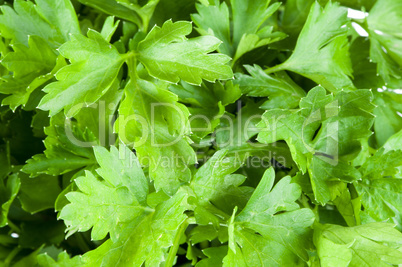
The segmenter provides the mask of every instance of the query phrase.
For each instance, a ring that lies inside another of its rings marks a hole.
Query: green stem
[[[18,239],[7,235],[0,235],[0,244],[4,245],[13,244],[18,244]]]
[[[135,58],[139,55],[134,51],[130,51],[124,54],[122,54],[122,59],[123,57],[124,61],[126,61],[133,58]]]
[[[267,69],[266,68],[265,73],[269,74],[275,72],[281,71],[286,69],[285,65],[282,63],[280,64],[275,66]]]
[[[8,222],[7,222],[9,227],[15,232],[19,234],[20,232],[21,234],[21,229],[10,220],[8,220]]]
[[[128,55],[126,62],[128,67],[128,72],[131,79],[133,79],[137,78],[137,70],[136,72],[137,64],[137,54],[133,52],[132,54],[131,52],[131,57],[129,54],[125,54]]]
[[[11,263],[14,258],[22,249],[23,248],[17,247],[16,248],[11,251],[11,252],[4,261],[4,266],[6,267],[10,266]]]
[[[173,245],[170,249],[169,252],[165,265],[165,267],[172,267],[174,263],[175,258],[180,245],[180,241],[182,236],[187,228],[189,224],[188,220],[184,221],[177,231],[174,240]]]

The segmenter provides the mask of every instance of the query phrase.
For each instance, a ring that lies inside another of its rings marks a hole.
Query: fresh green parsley
[[[0,0],[0,267],[42,266],[47,267],[111,266],[252,267],[266,266],[355,267],[402,266],[402,2],[398,0],[31,0]]]

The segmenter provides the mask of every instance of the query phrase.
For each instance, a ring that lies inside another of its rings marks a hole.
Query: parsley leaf
[[[21,185],[20,179],[19,178],[17,174],[12,174],[6,180],[4,179],[0,180],[0,190],[1,194],[0,201],[1,206],[0,221],[0,227],[2,227],[8,224],[7,216],[11,205],[13,201],[16,197],[18,192]]]
[[[402,188],[402,178],[397,167],[402,165],[402,150],[393,150],[385,153],[383,149],[378,151],[361,166],[360,171],[363,177],[362,181],[355,184],[357,191],[362,198],[361,200],[363,205],[366,209],[367,213],[378,221],[386,220],[394,217],[401,212],[400,204],[402,200],[401,190]]]
[[[210,207],[213,205],[224,211],[229,212],[236,206],[244,207],[245,201],[249,196],[251,192],[251,188],[247,187],[238,187],[245,181],[245,176],[238,174],[231,174],[234,172],[241,166],[242,162],[238,159],[232,156],[226,156],[228,150],[220,150],[213,155],[196,173],[190,185],[198,199],[198,203],[202,206]]]
[[[8,69],[9,73],[8,77],[3,78],[4,82],[0,85],[0,93],[12,94],[1,102],[4,105],[10,105],[10,108],[14,110],[21,105],[25,106],[34,90],[41,86],[53,78],[55,73],[65,64],[62,58],[56,58],[58,54],[56,50],[60,45],[69,40],[71,34],[79,34],[80,31],[76,14],[70,1],[66,0],[55,1],[43,0],[38,0],[35,5],[31,2],[19,0],[14,2],[14,9],[8,6],[2,6],[2,15],[0,15],[0,29],[4,37],[8,39],[12,39],[12,45],[14,52],[8,53],[6,57],[2,60],[2,64]]]
[[[180,102],[192,105],[188,109],[191,115],[190,118],[190,124],[192,132],[202,138],[213,132],[215,128],[219,125],[221,116],[224,116],[225,106],[234,103],[241,95],[241,93],[238,86],[232,84],[232,82],[228,82],[224,85],[218,82],[213,84],[204,82],[201,86],[197,86],[182,82],[181,85],[171,85],[168,89],[178,95]]]
[[[125,158],[124,162],[119,160],[119,152],[114,146],[109,153],[105,148],[99,147],[94,147],[95,155],[101,167],[97,172],[104,180],[104,182],[98,180],[91,172],[87,171],[85,177],[78,177],[75,181],[81,192],[70,192],[66,196],[71,203],[64,207],[59,215],[65,222],[68,227],[69,232],[67,237],[77,231],[86,231],[93,227],[91,235],[94,240],[102,240],[109,231],[112,241],[117,241],[120,231],[132,220],[148,210],[146,206],[146,196],[148,192],[148,182],[139,165],[138,161],[127,148],[122,152]],[[87,215],[83,220],[77,216],[83,209]],[[108,166],[113,166],[114,169],[109,169]]]
[[[374,124],[375,134],[376,139],[379,146],[382,146],[388,139],[390,137],[401,129],[402,129],[402,119],[398,112],[401,113],[402,111],[402,97],[398,94],[392,90],[388,90],[383,92],[374,92],[374,104],[377,106],[374,110],[374,114],[376,117]]]
[[[2,63],[13,75],[8,77],[4,77],[5,82],[0,85],[0,92],[7,94],[11,94],[11,96],[5,98],[2,102],[3,105],[9,105],[11,109],[15,110],[18,106],[27,104],[27,103],[32,92],[40,86],[49,80],[52,79],[57,70],[63,65],[63,61],[59,58],[56,62],[57,56],[54,51],[42,38],[35,36],[31,36],[28,40],[29,48],[22,44],[17,44],[13,45],[14,52],[8,53],[2,61]],[[58,60],[59,64],[55,64]]]
[[[96,137],[85,127],[80,127],[75,123],[64,117],[62,113],[51,118],[50,125],[44,129],[47,137],[44,141],[46,148],[43,154],[37,154],[27,161],[27,163],[22,169],[22,171],[31,175],[32,176],[36,176],[43,173],[53,175],[59,175],[91,165],[96,163],[91,147],[93,145],[97,143]]]
[[[269,97],[269,100],[262,104],[261,108],[265,109],[280,108],[293,108],[297,106],[301,98],[305,96],[305,92],[284,73],[279,73],[276,75],[270,75],[265,73],[262,68],[257,65],[251,66],[246,65],[245,67],[251,76],[240,73],[236,74],[236,83],[238,83],[243,93],[249,96],[258,97]]]
[[[145,31],[151,17],[155,8],[159,1],[155,0],[148,1],[144,6],[138,5],[137,1],[121,0],[115,1],[117,0],[79,0],[84,4],[90,6],[108,14],[113,15],[134,23],[138,26]]]
[[[142,265],[144,261],[151,266],[156,266],[166,259],[166,251],[173,243],[177,229],[183,224],[186,217],[183,213],[186,208],[185,201],[187,196],[183,193],[178,193],[173,197],[158,205],[154,211],[142,214],[129,223],[120,233],[118,238],[115,242],[108,240],[95,250],[89,252],[83,256],[83,260],[84,264],[94,264],[102,266],[107,266],[111,264],[122,264],[138,266]]]
[[[80,109],[84,104],[89,105],[97,101],[110,87],[113,83],[124,61],[124,57],[120,55],[115,47],[107,43],[100,34],[92,30],[88,30],[88,38],[81,35],[73,35],[70,41],[61,46],[59,51],[62,55],[70,60],[72,64],[66,66],[56,73],[56,77],[59,81],[49,84],[44,89],[48,94],[43,97],[39,105],[42,110],[49,110],[51,115],[55,115],[64,108],[69,117],[77,114]]]
[[[364,225],[352,227],[344,227],[336,225],[315,225],[314,242],[317,247],[318,254],[320,259],[320,263],[324,266],[348,266],[352,265],[367,266],[386,266],[389,264],[397,264],[401,262],[402,258],[402,253],[397,249],[401,247],[401,233],[393,228],[392,224],[380,223],[373,223]]]
[[[368,91],[361,90],[353,92],[339,92],[334,98],[332,94],[328,95],[323,87],[315,87],[299,102],[300,109],[296,111],[275,109],[267,111],[264,115],[260,125],[263,129],[258,136],[258,140],[265,143],[271,143],[281,140],[285,140],[290,148],[294,160],[304,173],[308,170],[316,200],[321,203],[325,203],[331,199],[328,181],[338,179],[348,182],[360,179],[360,173],[353,167],[348,164],[346,159],[355,157],[361,148],[360,139],[367,138],[371,135],[370,129],[373,122],[373,117],[371,113],[374,107],[371,103],[372,94]],[[340,133],[334,137],[332,133]]]
[[[0,2],[0,266],[251,266],[385,266],[402,264],[402,104],[401,3],[394,0],[340,0],[336,2],[304,0],[59,0],[16,0]]]
[[[399,31],[392,30],[402,25],[402,17],[401,13],[402,9],[402,4],[397,1],[381,0],[376,2],[376,3],[370,11],[367,20],[368,28],[371,39],[370,57],[371,57],[373,61],[377,63],[377,68],[378,72],[386,82],[393,82],[394,79],[401,79],[402,54],[400,48],[402,45],[402,37]],[[384,16],[387,16],[388,20],[383,20]]]
[[[348,56],[347,27],[346,25],[348,21],[346,9],[339,6],[339,4],[329,2],[324,9],[316,2],[312,6],[309,15],[297,41],[295,49],[289,59],[279,65],[267,70],[267,72],[272,72],[285,69],[293,71],[309,78],[331,91],[336,91],[343,88],[348,89],[352,89],[353,85],[349,77],[353,74],[350,59]]]
[[[48,267],[55,266],[59,267],[72,266],[79,266],[81,263],[80,257],[78,256],[71,258],[70,258],[68,254],[64,251],[57,256],[57,261],[47,254],[39,254],[37,258],[39,266]]]
[[[225,265],[230,266],[241,266],[248,264],[261,266],[265,265],[280,266],[287,264],[292,265],[297,264],[300,256],[304,261],[308,259],[306,248],[309,247],[309,240],[305,237],[309,235],[310,227],[314,220],[314,216],[310,209],[300,209],[298,204],[295,203],[301,193],[300,187],[296,184],[290,184],[290,177],[283,178],[273,187],[275,176],[274,170],[271,168],[266,171],[260,183],[249,200],[245,208],[236,216],[232,217],[229,228],[229,251],[228,255],[224,260]],[[272,251],[277,255],[283,255],[279,258],[273,258],[269,256]],[[283,194],[284,188],[287,188],[287,194]]]
[[[47,0],[36,0],[36,6],[32,2],[20,0],[16,0],[14,3],[14,9],[5,5],[1,6],[3,14],[0,17],[0,28],[5,38],[13,39],[16,42],[27,46],[29,37],[34,35],[40,37],[46,41],[52,48],[56,48],[68,40],[70,34],[79,34],[80,32],[76,14],[70,1],[66,0],[59,0],[55,1]]]
[[[155,185],[158,190],[162,189],[169,194],[173,194],[179,187],[182,182],[186,182],[190,180],[190,172],[188,165],[193,164],[196,159],[194,151],[190,146],[188,141],[185,136],[189,130],[186,120],[189,114],[187,108],[181,104],[177,103],[177,96],[167,90],[164,86],[140,79],[135,79],[129,81],[125,89],[125,98],[121,104],[119,111],[120,116],[115,126],[118,130],[121,138],[126,144],[133,144],[139,156],[142,165],[149,165],[150,178],[155,181]],[[141,103],[137,107],[133,103]]]
[[[192,19],[198,27],[197,30],[203,35],[213,35],[223,41],[222,47],[218,49],[221,52],[233,57],[233,64],[242,56],[248,52],[255,49],[283,39],[286,35],[280,32],[273,32],[274,28],[266,22],[279,7],[281,3],[275,3],[270,6],[270,1],[263,1],[259,0],[253,1],[248,0],[246,1],[231,0],[232,24],[229,21],[229,9],[225,2],[220,5],[218,0],[212,5],[197,4],[197,8],[198,14],[193,14]]]
[[[217,49],[221,42],[220,40],[211,36],[199,37],[186,40],[185,36],[191,33],[192,29],[191,23],[183,21],[175,22],[169,20],[164,23],[162,27],[155,26],[146,37],[138,45],[138,58],[145,66],[151,75],[159,79],[175,83],[179,82],[179,78],[191,84],[201,84],[202,79],[213,82],[217,79],[229,79],[233,77],[232,71],[229,66],[225,65],[231,58],[220,54],[206,54]]]

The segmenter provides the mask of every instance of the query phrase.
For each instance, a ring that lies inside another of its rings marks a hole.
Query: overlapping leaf
[[[401,51],[402,45],[402,36],[400,31],[396,30],[402,26],[402,3],[398,1],[386,0],[381,0],[376,2],[376,3],[370,11],[367,20],[368,28],[370,35],[370,40],[371,44],[370,51],[370,56],[373,61],[377,63],[377,70],[386,82],[392,82],[401,78],[402,76],[402,55]],[[387,17],[387,20],[382,18]]]
[[[95,8],[105,13],[130,21],[134,23],[143,30],[146,31],[148,26],[149,21],[157,4],[158,4],[159,0],[149,0],[143,7],[136,2],[138,1],[124,0],[79,0],[84,4]]]
[[[330,200],[330,190],[327,181],[340,179],[349,182],[359,179],[360,175],[356,169],[348,164],[346,160],[356,157],[361,148],[360,140],[368,138],[371,134],[370,130],[374,118],[371,113],[374,107],[371,103],[372,94],[366,90],[361,90],[353,92],[339,92],[335,97],[331,94],[326,96],[326,90],[321,87],[316,87],[309,92],[307,96],[301,100],[299,105],[301,109],[297,111],[276,109],[267,111],[264,115],[261,125],[264,129],[258,136],[258,140],[264,143],[270,143],[280,140],[285,140],[289,146],[293,159],[304,173],[308,170],[316,200],[322,204]]]
[[[388,139],[390,137],[402,129],[402,118],[400,115],[402,111],[402,95],[397,93],[392,90],[382,90],[378,92],[374,92],[374,102],[377,106],[374,110],[374,114],[376,117],[374,124],[375,135],[378,145],[382,146]]]
[[[52,116],[65,109],[65,113],[69,116],[74,116],[83,106],[92,104],[98,100],[111,86],[114,82],[121,67],[124,62],[124,57],[120,55],[115,47],[106,42],[100,34],[92,30],[88,30],[88,38],[81,35],[73,35],[71,40],[60,47],[59,52],[65,57],[69,59],[72,64],[66,66],[56,73],[56,77],[59,81],[50,84],[43,89],[48,94],[43,97],[39,105],[39,109],[48,110]]]
[[[0,17],[0,30],[5,38],[12,39],[14,52],[7,54],[2,63],[8,70],[10,74],[1,78],[5,81],[0,85],[0,92],[11,95],[4,99],[2,105],[9,105],[14,110],[19,106],[27,103],[33,91],[54,77],[54,75],[63,65],[64,61],[60,58],[56,61],[57,53],[56,48],[70,39],[70,34],[76,34],[80,33],[77,17],[70,1],[64,0],[48,1],[50,0],[37,0],[35,6],[32,2],[22,1],[14,1],[14,9],[7,6],[2,6],[3,13]]]
[[[92,150],[92,146],[97,144],[97,140],[91,131],[85,127],[78,127],[75,122],[65,118],[61,113],[51,118],[50,125],[45,130],[47,137],[44,142],[46,147],[44,153],[33,156],[22,169],[25,173],[35,176],[42,173],[53,175],[59,175],[88,166],[92,165],[96,163]]]
[[[302,265],[302,260],[308,261],[307,249],[310,245],[311,240],[308,238],[311,226],[314,220],[314,215],[310,209],[300,209],[298,204],[294,202],[300,197],[301,189],[297,184],[292,184],[289,176],[281,179],[274,187],[275,174],[273,168],[267,170],[258,186],[249,200],[245,208],[230,222],[229,231],[229,252],[224,261],[224,266],[245,266],[249,265],[258,266],[279,266],[290,265],[295,266]]]
[[[228,250],[228,246],[221,246],[219,247],[210,247],[203,250],[203,252],[208,258],[202,260],[196,264],[196,267],[208,267],[219,266],[223,263],[223,259],[226,255]]]
[[[125,89],[125,98],[121,104],[119,110],[119,118],[115,125],[122,141],[128,144],[133,144],[139,156],[141,164],[145,165],[149,165],[150,178],[155,181],[155,185],[158,190],[162,189],[169,194],[176,192],[182,182],[188,182],[190,178],[190,172],[188,165],[195,163],[196,158],[193,150],[186,139],[186,135],[189,131],[189,126],[187,120],[189,113],[185,106],[177,102],[177,96],[167,90],[166,85],[160,83],[158,84],[137,78],[130,80]]]
[[[84,264],[95,264],[101,266],[108,266],[112,264],[136,266],[140,266],[144,263],[154,266],[165,260],[167,249],[172,245],[176,232],[186,217],[183,213],[186,208],[187,193],[179,192],[167,200],[157,205],[155,209],[148,206],[146,199],[149,191],[149,183],[143,172],[135,155],[126,147],[121,148],[120,152],[112,146],[110,152],[102,147],[94,147],[96,157],[101,167],[97,172],[104,180],[97,179],[91,172],[86,172],[86,177],[77,177],[76,182],[81,192],[73,192],[66,195],[71,203],[64,207],[60,215],[69,227],[70,234],[76,231],[85,231],[93,227],[91,237],[97,240],[105,237],[108,232],[112,237],[96,249],[84,255],[82,260]],[[86,217],[76,216],[84,210],[88,213]]]
[[[231,0],[232,20],[232,27],[229,19],[229,9],[225,2],[220,4],[219,1],[215,1],[214,5],[197,4],[197,8],[198,14],[193,14],[192,19],[198,27],[197,30],[203,35],[213,35],[223,41],[223,45],[219,49],[219,51],[233,57],[233,63],[246,53],[259,47],[265,46],[273,42],[283,39],[286,35],[280,32],[273,32],[273,26],[267,25],[267,21],[272,14],[279,8],[280,3],[275,3],[270,6],[270,1],[259,0],[255,1],[245,1]]]
[[[4,5],[1,7],[2,11],[2,15],[0,17],[0,29],[4,37],[15,40],[13,41],[20,44],[28,45],[29,36],[39,36],[47,42],[50,47],[55,48],[69,40],[69,34],[79,34],[80,30],[77,17],[72,4],[67,0],[36,0],[36,5],[30,1],[16,0],[14,3],[14,8]]]
[[[259,97],[269,97],[269,100],[260,107],[264,109],[281,108],[293,108],[297,106],[301,98],[305,96],[305,92],[295,83],[293,82],[291,78],[284,73],[278,73],[276,76],[267,74],[258,65],[250,66],[245,65],[245,67],[251,76],[237,73],[235,83],[239,84],[241,91],[248,96]]]
[[[252,101],[248,101],[238,110],[237,117],[231,116],[230,114],[226,114],[217,128],[214,134],[216,139],[215,141],[217,146],[222,149],[236,150],[243,146],[244,148],[248,147],[253,149],[253,144],[247,144],[251,137],[255,136],[260,130],[256,125],[261,119],[261,115],[263,114],[263,110],[259,108],[259,103],[255,103]],[[264,146],[260,144],[254,144],[254,148],[257,150]],[[241,103],[240,101],[237,105],[238,109]]]
[[[361,166],[360,171],[362,174],[362,181],[355,183],[355,186],[357,191],[361,197],[361,200],[366,212],[373,218],[378,221],[384,221],[392,218],[395,220],[402,212],[402,175],[398,167],[402,167],[402,152],[399,148],[394,148],[395,150],[386,151],[383,149],[379,150]]]
[[[55,201],[61,192],[58,177],[46,175],[40,175],[34,178],[31,178],[27,175],[23,173],[19,173],[19,178],[21,182],[20,192],[19,193],[18,198],[21,204],[22,209],[26,211],[32,213],[36,213],[48,209],[52,209],[55,205]]]
[[[3,105],[0,109],[0,266],[171,266],[175,265],[220,266],[377,266],[402,265],[401,221],[402,217],[402,170],[401,67],[401,4],[394,0],[338,0],[339,4],[330,1],[290,0],[285,1],[253,0],[180,0],[173,2],[169,0],[15,0],[2,2],[0,18],[0,99]],[[361,18],[350,18],[357,12],[346,7],[364,11]],[[191,17],[201,37],[192,32]]]
[[[323,9],[317,1],[312,6],[309,15],[297,41],[295,49],[290,57],[283,63],[266,71],[271,72],[284,69],[296,72],[309,78],[331,91],[336,91],[342,89],[349,89],[354,87],[349,77],[352,75],[352,69],[348,51],[349,45],[347,39],[347,12],[345,8],[338,5],[340,4],[329,2]]]
[[[187,104],[191,104],[191,107],[188,108],[191,115],[190,122],[191,129],[194,134],[202,138],[213,132],[220,122],[220,119],[223,115],[226,106],[236,101],[241,95],[239,87],[228,81],[224,86],[222,83],[209,84],[211,83],[204,83],[200,86],[191,85],[183,82],[181,85],[171,85],[169,89],[173,92],[178,95],[180,101]]]
[[[287,46],[291,47],[295,45],[298,36],[303,27],[304,23],[305,23],[310,11],[311,5],[315,2],[312,0],[290,0],[285,3],[283,15],[280,22],[281,27],[285,33],[289,34],[288,38],[281,42],[285,47]]]
[[[19,105],[26,105],[33,91],[53,78],[55,73],[65,64],[61,58],[55,59],[58,53],[56,50],[60,45],[69,40],[71,34],[79,34],[80,32],[77,16],[70,1],[66,0],[58,0],[54,1],[46,0],[39,0],[34,4],[28,1],[19,0],[14,2],[14,8],[7,6],[2,6],[2,15],[0,15],[0,30],[3,36],[12,40],[14,52],[7,54],[2,63],[8,70],[10,74],[1,78],[5,81],[0,86],[0,92],[11,95],[4,99],[2,105],[9,105],[11,109],[15,110]]]
[[[59,59],[56,65],[56,61],[57,56],[54,49],[52,49],[42,38],[35,36],[30,36],[28,39],[28,48],[23,44],[18,44],[13,45],[14,52],[11,52],[6,55],[2,61],[2,63],[12,75],[4,76],[1,78],[5,81],[0,84],[0,92],[2,93],[11,95],[2,101],[2,105],[9,105],[11,109],[15,110],[18,106],[26,104],[32,92],[40,86],[52,78],[55,73],[63,64],[63,60]]]
[[[115,264],[131,266],[141,266],[144,262],[150,266],[158,266],[162,262],[166,261],[167,256],[166,253],[168,248],[172,246],[177,231],[184,221],[186,217],[183,213],[186,208],[185,202],[186,198],[185,194],[179,193],[165,202],[156,207],[154,212],[138,217],[127,226],[120,234],[119,239],[115,242],[109,240],[96,249],[87,253],[83,257],[84,264],[94,264],[98,266],[109,266]]]
[[[57,256],[57,260],[53,259],[52,257],[47,254],[42,254],[38,255],[37,260],[38,258],[38,265],[42,267],[63,267],[76,266],[80,266],[81,264],[81,257],[77,256],[72,258],[64,251]]]
[[[344,227],[336,225],[315,225],[314,238],[314,243],[316,246],[321,266],[385,266],[402,264],[402,252],[398,250],[402,245],[402,234],[394,228],[392,224],[384,223],[372,223],[364,225],[352,227]]]
[[[115,242],[119,237],[121,230],[127,226],[131,221],[145,213],[149,213],[151,210],[146,204],[146,198],[149,189],[147,180],[134,154],[127,148],[122,148],[122,153],[116,148],[112,146],[110,152],[102,147],[94,147],[94,153],[101,168],[96,171],[104,180],[102,181],[98,180],[91,172],[87,171],[85,177],[79,177],[74,181],[82,192],[72,192],[67,194],[67,198],[71,203],[64,207],[60,214],[60,218],[62,218],[68,227],[69,232],[68,236],[78,231],[86,231],[93,227],[91,235],[94,240],[101,240],[110,232],[111,239]],[[87,216],[83,217],[78,215],[84,211]]]
[[[4,178],[0,179],[0,205],[1,209],[0,216],[0,227],[2,227],[8,224],[8,220],[7,218],[10,207],[12,203],[16,197],[19,191],[21,183],[19,178],[17,174],[12,174],[6,179]]]
[[[192,29],[191,23],[185,21],[173,22],[169,20],[164,23],[162,27],[155,26],[146,37],[145,39],[138,44],[138,58],[145,66],[151,75],[159,79],[171,82],[176,84],[180,79],[192,84],[201,84],[202,79],[213,82],[217,79],[229,79],[233,77],[231,69],[226,63],[231,59],[227,56],[222,54],[207,54],[219,48],[221,41],[213,36],[206,36],[188,39],[185,36],[191,33]]]
[[[198,199],[198,203],[208,208],[211,204],[228,213],[236,206],[243,207],[250,194],[252,189],[248,187],[240,187],[246,178],[245,176],[238,174],[232,174],[243,164],[241,158],[236,158],[236,156],[226,156],[228,150],[220,150],[213,155],[196,173],[190,185]]]

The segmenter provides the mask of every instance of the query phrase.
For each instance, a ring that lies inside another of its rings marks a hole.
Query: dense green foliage
[[[19,266],[229,266],[386,266],[402,264],[402,0],[315,1],[311,0],[35,0],[1,1],[0,26],[0,231],[0,267]],[[361,18],[348,17],[348,8],[364,11]]]

